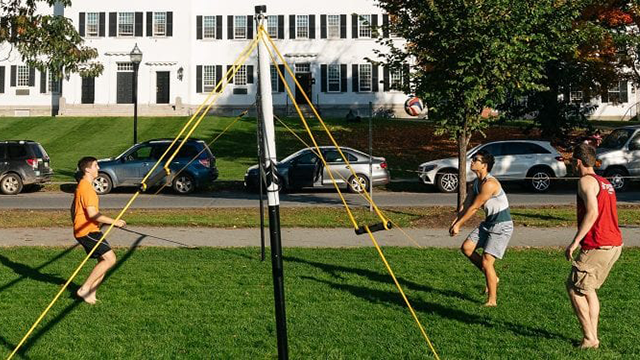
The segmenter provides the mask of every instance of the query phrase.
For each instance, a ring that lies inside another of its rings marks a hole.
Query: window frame
[[[327,25],[326,23],[327,29],[327,39],[340,39],[341,37],[341,24],[340,15],[330,14],[332,15],[327,15]],[[331,19],[337,19],[337,24],[331,24]],[[332,36],[332,28],[335,32],[334,36]]]
[[[99,37],[99,31],[100,25],[99,12],[90,12],[86,13],[86,24],[85,37],[90,38],[95,38]],[[93,33],[91,29],[94,25],[95,27],[95,33]],[[95,23],[92,23],[92,20],[95,20]]]
[[[25,65],[17,65],[16,68],[16,87],[19,88],[29,88],[30,82],[30,71],[29,66]]]
[[[279,20],[277,15],[268,15],[267,18],[267,31],[269,35],[272,39],[278,39]],[[275,24],[272,24],[271,21],[275,21]]]
[[[118,12],[117,25],[117,36],[120,37],[135,37],[135,12]],[[124,33],[122,29],[123,26],[128,26],[130,25],[131,27],[131,33]],[[126,15],[128,21],[128,15],[130,15],[131,23],[125,23],[124,24],[123,19]]]
[[[166,37],[167,35],[167,12],[153,12],[152,18],[153,20],[152,27],[152,31],[153,37]],[[164,16],[164,24],[159,24],[157,18],[155,16],[163,14]],[[165,29],[161,32],[157,31],[157,27],[158,25],[163,25]]]
[[[277,93],[278,91],[279,77],[278,71],[275,65],[270,65],[271,85],[272,93]]]
[[[55,79],[52,72],[50,70],[47,75],[48,79],[47,89],[48,93],[53,94],[60,94],[61,92],[61,85],[62,79]]]
[[[235,74],[233,79],[234,81],[234,85],[239,86],[247,86],[248,82],[247,70],[247,66],[245,65],[241,65],[238,70]]]
[[[305,40],[309,39],[310,32],[309,19],[309,15],[295,15],[295,21],[296,39],[300,39]],[[307,31],[305,35],[301,35],[301,30]],[[306,24],[307,25],[301,20],[306,19]]]
[[[202,18],[202,38],[205,39],[216,39],[217,37],[217,20],[215,15],[204,15]],[[212,25],[208,27],[207,20],[211,21]]]
[[[341,68],[340,64],[327,64],[327,93],[338,93],[342,92],[341,86],[342,80],[341,75]],[[337,90],[332,90],[332,85],[337,86]],[[332,79],[332,72],[334,77]],[[336,73],[338,77],[335,77]]]
[[[233,26],[234,32],[233,36],[234,35],[233,39],[236,40],[244,40],[248,39],[248,25],[247,16],[241,15],[234,15],[234,22]],[[239,21],[244,23],[244,25],[239,27],[238,23]],[[242,36],[239,36],[238,31],[239,31],[242,30],[243,32]]]
[[[626,86],[629,84],[625,81],[619,81],[617,85],[614,89],[608,89],[607,92],[608,98],[608,102],[606,103],[618,104],[622,104],[623,102],[621,101],[622,93],[621,88],[623,84]],[[617,100],[612,100],[615,99]]]
[[[392,69],[389,73],[389,91],[402,91],[404,79],[403,69]]]
[[[373,33],[371,27],[371,14],[358,14],[358,38],[370,39],[373,37]]]
[[[373,77],[372,79],[373,71],[372,64],[358,64],[358,92],[364,92],[368,93],[369,92],[373,92]],[[365,80],[365,76],[363,76],[363,69],[367,69],[368,67],[368,84],[362,82]],[[367,90],[363,90],[364,87],[363,84],[368,85],[368,89]]]
[[[209,93],[214,90],[217,84],[216,73],[216,65],[202,65],[202,87],[203,93]]]

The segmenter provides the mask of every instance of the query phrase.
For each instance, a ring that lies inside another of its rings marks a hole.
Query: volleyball
[[[413,96],[412,96],[405,101],[404,108],[407,114],[411,116],[419,116],[424,110],[424,105],[421,99],[417,97]]]

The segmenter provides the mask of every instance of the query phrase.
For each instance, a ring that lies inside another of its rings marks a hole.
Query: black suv
[[[0,141],[0,191],[5,194],[11,195],[19,194],[25,185],[31,185],[42,184],[50,181],[53,171],[50,166],[50,159],[44,148],[38,142],[27,140],[9,141]]]

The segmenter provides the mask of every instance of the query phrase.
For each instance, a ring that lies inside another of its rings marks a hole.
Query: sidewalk
[[[260,246],[260,229],[244,229],[149,227],[129,227],[125,230],[115,228],[107,239],[114,247],[128,247],[136,244],[140,246],[152,246],[175,247],[181,246],[198,247],[233,247]],[[282,228],[282,243],[284,247],[350,247],[373,246],[368,235],[355,235],[353,229]],[[71,228],[20,228],[18,229],[0,229],[0,247],[13,246],[70,246],[75,244]],[[529,247],[566,246],[575,234],[576,228],[546,228],[516,227],[510,245],[512,247]],[[411,228],[404,230],[422,247],[459,247],[465,236],[470,232],[472,228],[463,228],[460,236],[450,238],[446,229]],[[373,233],[381,246],[417,246],[398,229]],[[622,228],[623,238],[626,246],[640,246],[640,228]],[[265,228],[266,244],[269,245],[269,231]]]

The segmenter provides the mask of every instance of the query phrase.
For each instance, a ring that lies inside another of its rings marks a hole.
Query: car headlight
[[[422,167],[421,171],[424,172],[428,172],[434,170],[436,167],[437,166],[433,164],[431,165],[427,165]]]

